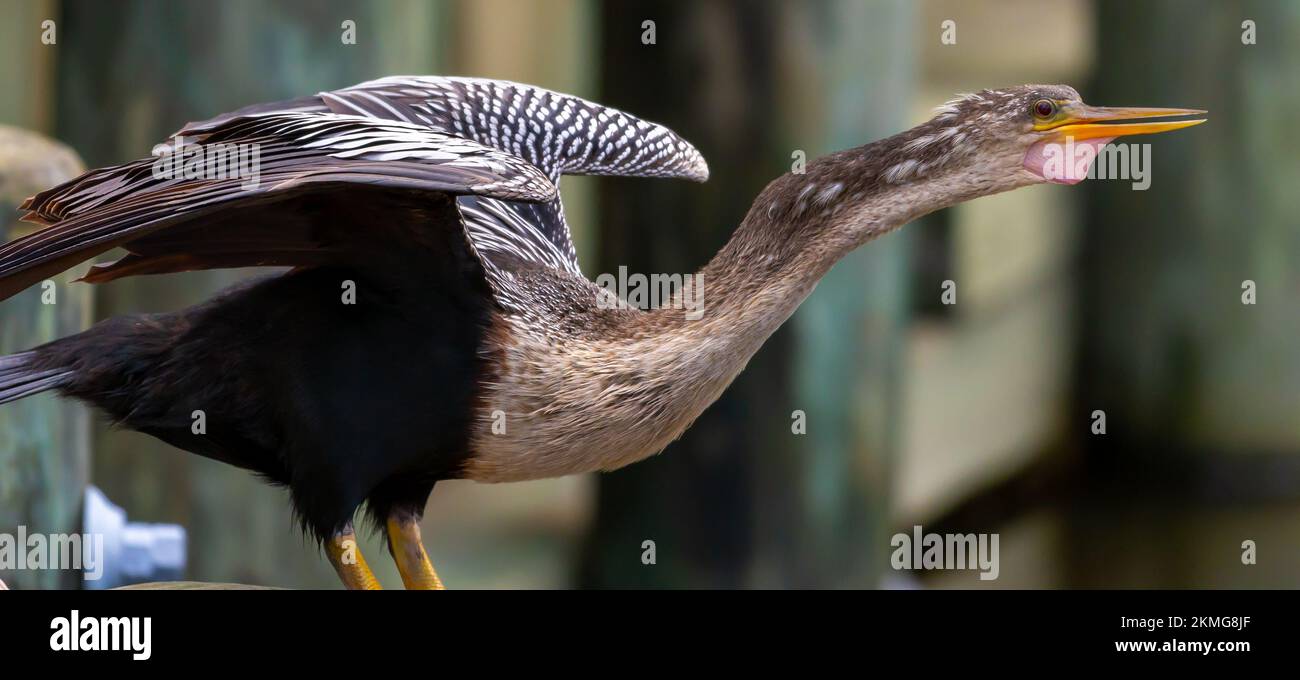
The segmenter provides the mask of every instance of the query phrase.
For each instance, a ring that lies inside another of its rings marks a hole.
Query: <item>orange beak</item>
[[[1190,127],[1206,122],[1204,118],[1197,119],[1149,122],[1113,122],[1147,118],[1185,116],[1205,114],[1205,110],[1169,108],[1115,107],[1096,107],[1085,105],[1076,105],[1063,109],[1061,118],[1039,125],[1036,129],[1053,132],[1057,139],[1073,138],[1079,140],[1098,138],[1111,138],[1131,135],[1160,133]]]

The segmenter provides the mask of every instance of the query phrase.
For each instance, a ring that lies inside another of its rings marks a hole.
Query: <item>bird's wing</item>
[[[87,278],[96,282],[129,275],[236,266],[317,264],[343,257],[336,230],[365,228],[366,220],[343,220],[321,208],[342,189],[351,202],[383,204],[396,198],[471,195],[510,201],[550,201],[557,195],[555,187],[542,171],[515,155],[414,124],[324,112],[294,111],[249,114],[186,130],[159,149],[157,157],[93,171],[26,200],[24,219],[48,225],[45,229],[0,246],[0,300],[44,278],[115,247],[125,246],[128,256],[92,272]]]
[[[513,154],[541,169],[557,186],[561,174],[577,174],[680,178],[703,181],[709,176],[706,161],[693,146],[664,126],[644,121],[616,109],[541,88],[507,81],[470,78],[426,76],[393,76],[310,97],[250,107],[190,127],[219,123],[231,116],[276,110],[326,111],[413,123],[470,140]],[[492,279],[504,275],[494,263],[497,254],[542,264],[580,275],[575,251],[559,196],[538,206],[490,198],[463,198],[458,201],[471,238]]]
[[[278,102],[257,104],[186,126],[180,133],[203,130],[240,117],[271,112],[331,112],[416,124],[483,144],[523,158],[550,175],[571,174],[680,178],[702,181],[708,178],[708,167],[702,156],[692,145],[666,127],[578,97],[508,81],[473,78],[428,76],[392,76],[313,96]]]

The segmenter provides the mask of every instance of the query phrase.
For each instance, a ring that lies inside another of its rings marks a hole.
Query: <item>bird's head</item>
[[[938,107],[932,119],[894,136],[818,158],[802,173],[793,171],[771,182],[751,208],[745,233],[753,233],[762,247],[785,248],[765,260],[776,264],[807,255],[820,266],[828,266],[848,251],[925,214],[983,196],[1041,183],[1074,184],[1084,179],[1102,147],[1116,138],[1176,130],[1206,122],[1186,117],[1206,112],[1197,109],[1101,107],[1087,105],[1073,88],[1063,85],[1026,85],[964,94]],[[802,247],[809,242],[830,245],[815,250]],[[736,248],[749,247],[746,238]]]
[[[1090,163],[1105,144],[1119,137],[1170,131],[1202,123],[1205,119],[1146,121],[1141,119],[1179,117],[1205,113],[1194,109],[1101,107],[1087,105],[1073,88],[1062,85],[1025,85],[962,95],[937,108],[935,118],[905,133],[898,147],[896,162],[885,170],[884,177],[887,182],[900,182],[945,170],[963,175],[970,181],[989,184],[990,189],[999,190],[1043,182],[1074,184],[1086,177]]]

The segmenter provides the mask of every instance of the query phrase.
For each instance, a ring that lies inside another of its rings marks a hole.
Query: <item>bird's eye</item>
[[[1056,105],[1053,101],[1046,99],[1041,99],[1034,103],[1033,110],[1034,114],[1040,118],[1047,118],[1053,115],[1056,111]]]

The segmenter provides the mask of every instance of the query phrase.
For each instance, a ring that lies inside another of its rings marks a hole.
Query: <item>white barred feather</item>
[[[210,121],[268,111],[312,111],[392,121],[461,138],[500,150],[534,165],[557,186],[561,174],[583,174],[708,179],[707,163],[694,147],[667,128],[580,98],[509,81],[453,77],[393,76],[318,95],[315,99],[254,106]],[[558,195],[547,203],[529,205],[483,197],[466,197],[458,200],[469,240],[483,262],[490,282],[500,301],[509,308],[517,296],[510,293],[511,281],[493,256],[503,254],[581,276],[575,250]],[[418,136],[409,128],[399,128],[381,141],[379,132],[333,142],[357,144],[361,152],[379,160],[446,151],[421,148]]]

